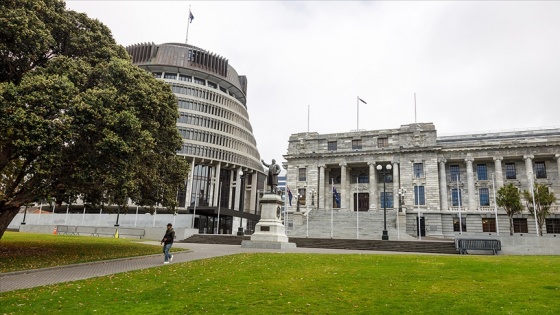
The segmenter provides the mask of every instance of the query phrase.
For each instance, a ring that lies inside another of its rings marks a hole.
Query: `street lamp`
[[[244,234],[244,230],[242,224],[243,220],[244,200],[244,178],[245,176],[242,170],[239,171],[240,183],[240,200],[239,204],[240,216],[240,225],[238,229],[237,235],[239,236],[243,236]]]
[[[407,191],[406,189],[401,187],[398,191],[399,199],[399,212],[402,212],[402,205],[406,204],[404,202],[405,195]]]
[[[387,164],[384,170],[381,165],[377,165],[377,170],[380,171],[383,177],[383,198],[384,218],[384,228],[382,236],[382,240],[389,240],[389,238],[386,225],[386,206],[387,202],[386,193],[386,176],[392,168],[391,164]]]

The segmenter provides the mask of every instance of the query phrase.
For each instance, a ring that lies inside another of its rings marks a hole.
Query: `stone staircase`
[[[297,247],[312,248],[344,249],[359,250],[384,251],[407,252],[429,253],[438,254],[458,254],[452,241],[403,241],[391,240],[387,241],[377,240],[336,239],[324,238],[302,238],[290,237],[289,242],[296,243]],[[219,244],[234,245],[240,245],[243,240],[249,240],[250,236],[221,235],[201,234],[196,234],[180,242],[185,243]]]
[[[381,240],[382,234],[384,227],[383,210],[374,211],[360,212],[357,216],[355,211],[338,211],[336,210],[332,212],[333,229],[332,239],[358,239]],[[288,230],[288,237],[295,237],[324,238],[331,238],[331,211],[322,211],[314,210],[309,213],[309,219],[301,213],[289,214],[287,220],[292,224]],[[399,226],[397,223],[397,213],[393,209],[387,212],[387,229],[390,240],[416,240],[417,238],[406,233],[406,224],[404,216],[400,216]],[[358,233],[356,230],[357,222],[358,220]]]

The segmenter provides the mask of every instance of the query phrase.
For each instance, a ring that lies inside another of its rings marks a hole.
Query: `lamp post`
[[[239,204],[240,216],[240,225],[238,229],[237,235],[239,236],[243,236],[244,235],[244,231],[242,223],[243,222],[244,198],[244,178],[245,176],[242,170],[239,171],[240,183],[240,200]]]
[[[384,228],[382,236],[382,240],[389,240],[389,238],[386,225],[386,205],[387,201],[386,192],[386,176],[387,174],[392,168],[391,164],[387,164],[384,170],[381,165],[377,165],[377,170],[380,171],[383,176],[383,199],[384,219]]]

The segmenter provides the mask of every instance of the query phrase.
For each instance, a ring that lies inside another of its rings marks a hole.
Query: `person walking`
[[[167,264],[173,261],[173,255],[169,254],[169,252],[173,243],[175,236],[175,232],[172,227],[172,223],[168,223],[166,232],[163,238],[160,243],[161,246],[163,243],[164,263],[165,264]]]

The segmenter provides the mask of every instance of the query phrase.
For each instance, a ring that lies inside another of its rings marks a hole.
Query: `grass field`
[[[299,254],[260,254],[242,254],[175,264],[74,282],[4,293],[0,298],[0,314],[254,314],[478,314],[558,314],[560,309],[560,256],[509,256],[353,255]]]
[[[162,247],[143,244],[131,239],[119,239],[99,237],[59,235],[6,232],[0,241],[0,272],[6,272],[41,268],[103,260],[154,254],[162,254]]]

